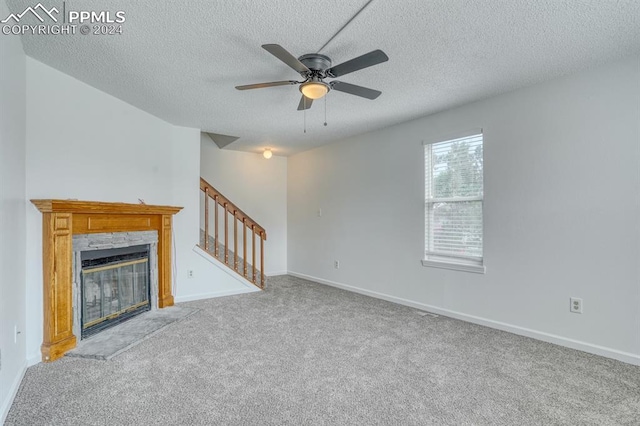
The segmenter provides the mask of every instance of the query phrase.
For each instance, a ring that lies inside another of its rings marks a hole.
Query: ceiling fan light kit
[[[328,82],[323,81],[329,78],[336,78],[389,60],[388,56],[381,50],[375,50],[332,67],[332,61],[328,56],[316,53],[302,55],[298,59],[281,46],[276,44],[264,44],[263,48],[300,74],[303,79],[302,81],[289,80],[236,86],[237,90],[245,90],[288,85],[300,85],[299,89],[302,94],[297,110],[305,110],[310,108],[314,99],[319,99],[326,95],[331,89],[372,100],[377,98],[382,92],[379,91],[335,80]]]
[[[300,92],[307,98],[312,100],[319,99],[326,95],[330,89],[330,85],[321,81],[309,81],[311,82],[302,83],[299,88]]]

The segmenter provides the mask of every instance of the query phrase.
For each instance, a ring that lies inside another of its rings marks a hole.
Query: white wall
[[[25,321],[25,238],[26,234],[25,219],[25,137],[26,108],[25,81],[25,56],[19,36],[1,36],[0,41],[0,231],[0,347],[1,355],[0,378],[0,423],[3,423],[14,393],[17,389],[25,367],[25,341],[24,337]],[[7,16],[9,12],[5,2],[0,0],[0,16]],[[14,342],[14,327],[22,332]]]
[[[287,270],[287,161],[286,157],[274,156],[268,160],[259,154],[220,149],[203,133],[201,141],[200,172],[202,177],[262,226],[267,231],[267,240],[265,244],[265,274],[270,275],[284,274]]]
[[[290,157],[288,167],[288,265],[290,271],[400,302],[640,364],[640,59],[635,58],[482,101],[316,149]],[[423,215],[424,189],[422,140],[476,128],[484,128],[485,177],[484,230],[485,275],[424,267],[420,264],[424,246]],[[584,298],[584,314],[569,313],[570,296]],[[333,269],[333,259],[341,260],[340,270]],[[317,216],[317,208],[324,210],[321,218]]]
[[[174,127],[173,132],[175,142],[172,146],[172,158],[173,162],[172,185],[174,204],[186,207],[174,219],[176,252],[182,254],[177,256],[176,265],[174,272],[174,291],[178,302],[257,291],[256,287],[238,280],[233,273],[229,274],[224,267],[215,266],[204,256],[194,253],[193,248],[199,242],[200,200],[200,131],[196,129]],[[188,270],[193,271],[193,278],[188,278]]]
[[[222,294],[249,291],[235,280],[229,281],[226,274],[222,274],[191,250],[198,243],[200,130],[174,126],[79,81],[31,58],[27,58],[27,115],[26,186],[27,198],[56,198],[137,203],[139,198],[148,204],[177,205],[185,208],[174,217],[175,256],[174,263],[174,292],[177,301]],[[42,342],[42,242],[41,214],[29,202],[26,213],[27,223],[27,355],[32,362],[40,361],[39,347]],[[194,270],[194,279],[187,279],[188,269]]]

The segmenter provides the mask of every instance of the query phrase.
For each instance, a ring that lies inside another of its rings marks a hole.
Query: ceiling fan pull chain
[[[306,104],[306,97],[303,96],[304,109],[303,113],[304,117],[304,132],[306,135],[306,109],[307,111]]]
[[[324,124],[325,128],[327,125],[327,96],[325,96],[324,99],[324,117],[325,115]]]

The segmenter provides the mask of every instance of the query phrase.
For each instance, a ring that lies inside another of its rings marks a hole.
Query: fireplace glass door
[[[83,261],[82,274],[82,338],[88,337],[102,330],[150,309],[150,287],[148,250],[135,253],[124,253],[114,254],[112,249],[105,257]]]

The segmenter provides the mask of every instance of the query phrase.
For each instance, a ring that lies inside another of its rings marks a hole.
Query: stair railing
[[[264,288],[265,279],[264,270],[264,243],[267,237],[266,230],[246,214],[205,180],[200,178],[200,188],[204,193],[204,245],[203,249],[217,259],[223,261],[230,268],[260,288]],[[224,258],[220,259],[219,220],[219,212],[221,208],[224,215]],[[243,254],[242,259],[243,263],[242,274],[239,270],[238,251],[238,224],[242,224],[242,246]],[[213,200],[214,216],[214,235],[213,251],[210,246],[210,200]],[[233,261],[230,265],[229,256],[229,216],[233,219]],[[251,275],[248,271],[247,246],[247,232],[251,232]],[[256,266],[256,254],[257,250],[256,235],[259,239],[259,256],[260,260],[259,275],[259,281]]]

